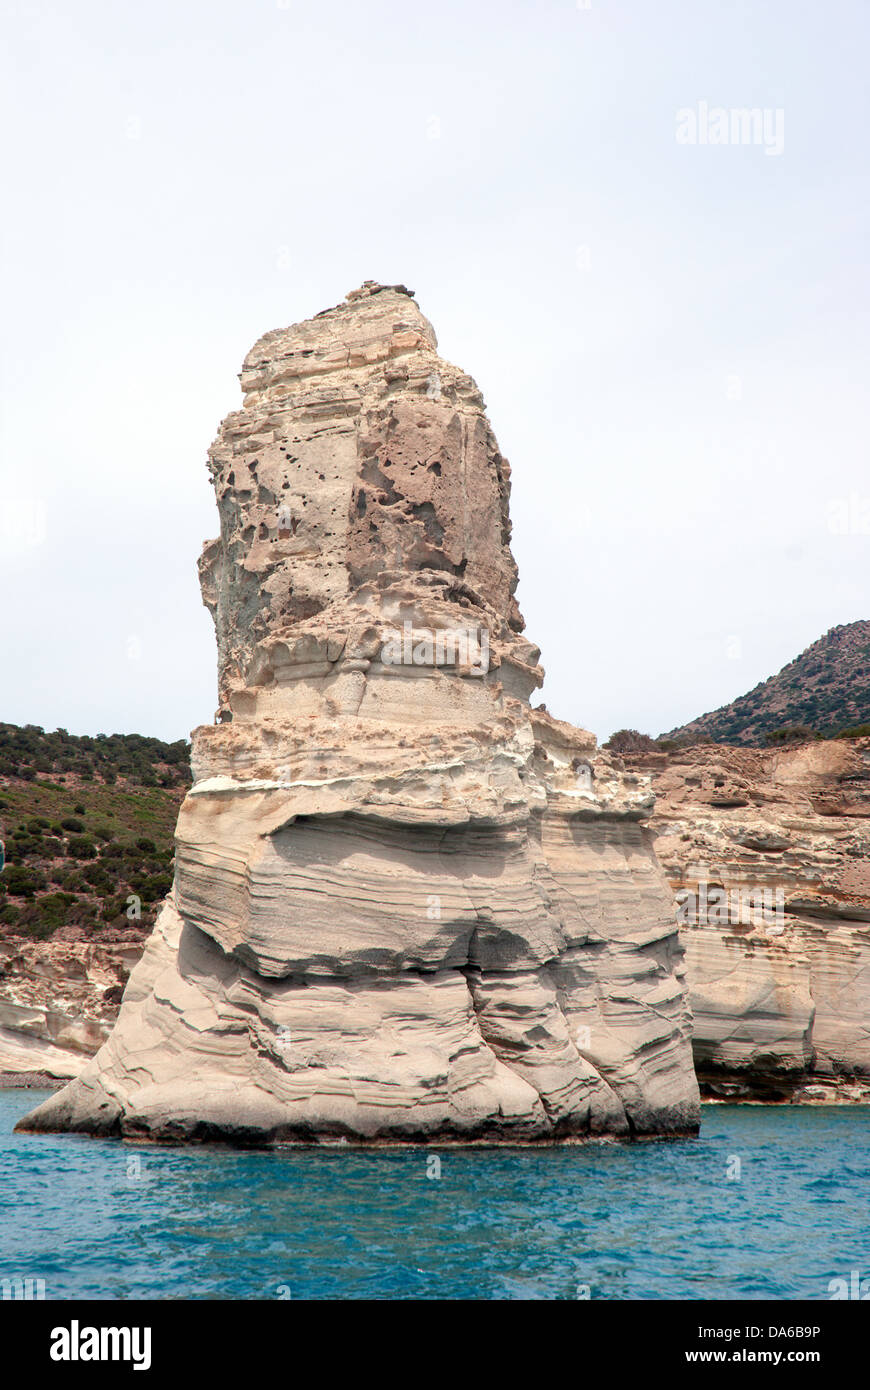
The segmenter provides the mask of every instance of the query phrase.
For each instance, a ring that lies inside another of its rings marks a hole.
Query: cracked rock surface
[[[178,818],[175,887],[126,989],[117,1025],[82,1073],[22,1122],[24,1128],[232,1142],[539,1142],[587,1137],[693,1134],[700,1120],[682,953],[671,894],[644,823],[653,807],[648,778],[620,772],[589,734],[530,707],[529,696],[543,681],[538,649],[522,635],[508,512],[510,479],[473,380],[438,356],[434,332],[407,289],[367,283],[338,306],[302,324],[265,335],[248,354],[241,374],[244,407],[226,418],[209,456],[222,527],[199,562],[203,595],[216,623],[219,672],[219,722],[193,732],[194,783]]]
[[[47,1083],[77,1075],[110,1034],[124,983],[141,954],[141,945],[127,934],[123,940],[98,942],[26,941],[0,943],[0,1086],[21,1081],[31,1084]]]
[[[788,1100],[825,1103],[870,1101],[870,739],[813,741],[795,747],[764,750],[702,744],[669,752],[625,756],[626,767],[652,775],[657,804],[651,821],[657,853],[682,904],[681,915],[694,1020],[694,1049],[697,1072],[706,1094],[727,1099]]]

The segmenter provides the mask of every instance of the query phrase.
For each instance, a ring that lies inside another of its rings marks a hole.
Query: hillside
[[[135,935],[152,925],[157,907],[171,886],[175,823],[180,802],[190,781],[189,747],[184,740],[171,744],[138,735],[76,737],[63,730],[47,733],[39,727],[0,724],[0,837],[5,847],[5,866],[0,876],[0,938],[23,937],[43,939],[63,928],[64,939]]]
[[[870,722],[870,621],[864,620],[832,628],[774,676],[726,706],[704,715],[662,736],[670,739],[708,737],[719,743],[758,747],[788,737],[791,730],[828,737]]]
[[[110,785],[119,779],[140,786],[186,787],[190,782],[190,745],[185,739],[169,744],[155,738],[141,735],[99,734],[94,737],[70,735],[64,728],[48,733],[37,725],[18,726],[0,722],[0,779],[8,777],[32,781],[36,776],[60,775],[62,780],[98,781]]]

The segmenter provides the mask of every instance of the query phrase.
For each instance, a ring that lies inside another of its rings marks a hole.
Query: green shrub
[[[41,840],[25,833],[15,832],[12,838],[12,845],[21,857],[25,857],[42,849],[42,844]]]
[[[163,874],[156,874],[145,879],[139,891],[144,901],[153,902],[160,900],[170,891],[172,884],[172,876]]]
[[[69,915],[69,909],[77,900],[74,895],[64,892],[58,892],[42,896],[36,905],[41,923],[52,931],[65,924]]]
[[[7,893],[32,899],[36,891],[46,888],[46,879],[44,873],[22,866],[13,865],[5,867],[4,878]]]
[[[769,744],[800,742],[811,740],[822,736],[805,725],[789,725],[766,733],[765,738]]]
[[[96,857],[97,852],[95,844],[89,836],[83,835],[70,836],[67,848],[68,856],[80,859],[87,859]]]
[[[89,883],[96,887],[101,887],[112,888],[112,882],[107,873],[105,868],[98,860],[87,865],[82,871],[82,877]]]
[[[605,748],[618,754],[651,751],[656,747],[655,741],[649,736],[633,729],[621,729],[611,734],[609,740],[604,744]]]
[[[84,825],[80,820],[73,818],[67,818],[61,821],[61,828],[74,834],[81,834],[84,830]]]

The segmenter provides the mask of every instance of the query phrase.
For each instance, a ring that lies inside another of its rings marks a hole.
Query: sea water
[[[596,1142],[574,1147],[523,1148],[237,1151],[222,1147],[139,1146],[78,1136],[13,1135],[13,1124],[44,1097],[42,1092],[0,1090],[0,1281],[33,1280],[26,1288],[50,1298],[280,1299],[345,1298],[488,1299],[827,1299],[870,1278],[870,1107],[705,1106],[699,1139],[633,1144]]]

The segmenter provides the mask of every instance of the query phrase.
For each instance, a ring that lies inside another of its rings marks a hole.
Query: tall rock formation
[[[215,618],[219,660],[219,723],[194,731],[194,784],[179,815],[174,889],[128,985],[115,1031],[81,1075],[22,1122],[26,1129],[237,1141],[541,1141],[589,1135],[681,1135],[696,1132],[699,1116],[683,965],[671,895],[643,824],[652,806],[647,779],[619,774],[589,735],[530,707],[529,696],[543,679],[538,650],[522,636],[508,510],[510,479],[473,380],[437,356],[435,334],[406,289],[366,283],[340,306],[260,340],[244,361],[244,408],[226,418],[209,457],[222,527],[199,564],[204,598]]]

